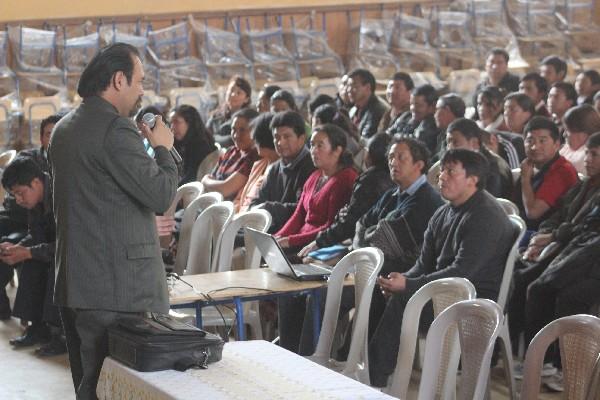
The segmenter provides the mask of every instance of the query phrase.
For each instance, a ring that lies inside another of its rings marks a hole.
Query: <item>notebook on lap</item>
[[[312,264],[291,264],[289,260],[279,245],[275,238],[271,235],[251,228],[245,228],[248,233],[254,240],[259,251],[271,270],[281,275],[287,276],[293,279],[302,281],[321,280],[326,280],[331,273],[331,269]]]

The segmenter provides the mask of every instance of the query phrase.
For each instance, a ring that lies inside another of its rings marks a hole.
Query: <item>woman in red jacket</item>
[[[290,254],[295,254],[304,246],[314,240],[319,232],[329,226],[334,220],[336,214],[349,200],[357,173],[352,167],[352,156],[346,149],[346,133],[334,124],[326,124],[315,128],[311,140],[311,156],[316,169],[307,180],[303,188],[302,194],[295,211],[289,220],[275,235],[280,245]]]

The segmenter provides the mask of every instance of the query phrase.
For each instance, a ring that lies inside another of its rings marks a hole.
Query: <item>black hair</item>
[[[261,114],[257,117],[253,119],[250,125],[252,129],[252,137],[255,143],[262,148],[266,148],[275,149],[272,131],[270,127],[271,122],[274,116],[274,114],[270,112],[266,112]]]
[[[600,91],[598,91],[593,97],[593,101],[595,102],[599,100],[600,100]]]
[[[369,84],[371,91],[374,95],[376,88],[376,81],[374,75],[369,71],[365,69],[357,68],[359,69],[355,69],[348,74],[349,78],[355,80],[356,77],[359,77],[362,85]]]
[[[586,144],[589,150],[590,147],[591,148],[600,147],[600,132],[596,132],[589,137]]]
[[[250,122],[260,114],[254,109],[252,108],[242,108],[234,113],[232,116],[232,120],[236,118],[243,118]]]
[[[508,95],[504,98],[504,101],[515,101],[520,108],[525,112],[529,112],[532,116],[535,115],[535,105],[532,99],[523,93],[515,92]]]
[[[597,71],[592,69],[589,69],[584,71],[583,70],[582,74],[589,79],[593,86],[594,85],[599,85],[600,83],[600,75]]]
[[[333,124],[328,123],[318,126],[314,128],[313,133],[322,132],[327,136],[332,149],[334,151],[337,147],[341,147],[342,151],[339,158],[338,163],[344,167],[349,167],[353,165],[353,158],[351,153],[347,149],[347,144],[346,133],[339,127]]]
[[[139,57],[139,53],[136,47],[125,43],[114,43],[100,50],[92,59],[85,68],[81,75],[77,89],[79,96],[83,98],[99,95],[107,89],[111,83],[114,74],[120,71],[125,75],[128,84],[131,85],[132,78],[134,67],[134,57]]]
[[[246,103],[241,107],[244,107],[250,103],[252,94],[252,88],[249,82],[244,78],[238,75],[236,75],[231,78],[228,85],[234,84],[234,86],[236,86],[240,88],[246,94],[248,98],[247,103]]]
[[[373,136],[367,141],[367,148],[369,155],[369,157],[374,167],[387,168],[387,150],[393,137],[385,133],[378,133]]]
[[[55,124],[61,119],[63,115],[59,114],[54,114],[47,117],[41,121],[40,128],[40,138],[42,137],[45,127],[50,124]]]
[[[446,132],[451,134],[454,130],[458,132],[462,135],[468,140],[474,138],[478,139],[481,147],[482,143],[482,131],[479,127],[475,121],[469,119],[463,118],[459,118],[449,124]]]
[[[24,186],[31,186],[32,181],[37,178],[43,181],[44,177],[44,174],[38,164],[30,157],[18,156],[10,163],[6,167],[3,172],[1,181],[2,185],[6,191],[9,191],[17,185]]]
[[[434,107],[438,99],[438,95],[435,89],[432,85],[428,84],[424,84],[413,89],[411,94],[414,96],[423,96],[427,104]]]
[[[311,115],[314,114],[316,109],[322,105],[327,104],[335,104],[335,99],[332,97],[326,94],[320,94],[314,98],[308,105],[309,111]]]
[[[485,86],[479,93],[482,97],[493,104],[499,105],[503,105],[504,99],[504,95],[498,87],[494,86]]]
[[[566,99],[572,101],[572,105],[576,105],[577,103],[577,93],[573,84],[566,82],[561,82],[555,82],[551,87],[551,88],[555,88],[562,91],[565,95]]]
[[[489,164],[486,158],[478,152],[466,149],[452,149],[447,151],[446,151],[442,157],[440,164],[442,167],[447,164],[452,163],[461,163],[466,172],[466,176],[469,177],[474,176],[478,178],[477,187],[479,189],[484,189],[486,185],[486,182],[489,171]]]
[[[297,136],[306,135],[305,122],[302,116],[298,112],[289,110],[283,112],[277,113],[273,118],[270,125],[271,130],[275,131],[274,130],[279,127],[288,127],[292,129]]]
[[[421,170],[422,175],[428,172],[430,165],[430,152],[424,143],[420,141],[413,138],[400,136],[395,134],[388,149],[388,154],[392,145],[404,144],[408,147],[411,154],[413,160],[413,164],[419,161],[423,161],[423,166]]]
[[[530,72],[525,75],[521,78],[521,82],[526,81],[533,81],[536,86],[536,87],[540,93],[545,94],[547,93],[548,89],[548,84],[547,82],[539,73],[535,72]]]
[[[567,64],[564,60],[559,57],[555,55],[550,55],[544,58],[543,58],[539,65],[552,66],[558,75],[559,74],[564,73],[566,76],[567,68]]]
[[[524,135],[535,130],[547,130],[554,142],[559,141],[560,139],[560,133],[557,125],[550,119],[545,117],[539,116],[535,116],[529,120],[524,129]]]
[[[314,112],[313,117],[319,120],[319,124],[333,123],[349,134],[354,140],[359,141],[360,139],[357,128],[346,115],[339,110],[335,104],[325,104],[318,107]]]
[[[502,48],[497,47],[492,49],[488,55],[488,57],[491,55],[495,56],[498,55],[502,56],[505,60],[507,64],[508,63],[510,58],[509,55],[509,54],[506,50]]]
[[[195,107],[186,104],[182,104],[173,109],[172,113],[179,116],[184,119],[188,127],[186,134],[182,142],[191,143],[196,140],[205,144],[211,147],[214,146],[214,139],[210,131],[206,128],[201,116]],[[149,106],[146,112],[152,112]],[[141,111],[138,115],[143,115]]]
[[[283,89],[279,89],[281,90],[277,90],[270,98],[270,102],[271,106],[276,100],[282,100],[286,102],[290,108],[291,110],[296,111],[298,110],[293,94]]]
[[[563,123],[568,130],[572,132],[584,133],[590,135],[596,132],[600,131],[600,116],[594,107],[588,104],[584,104],[570,108],[565,114],[563,118]]]
[[[460,118],[464,117],[466,106],[464,101],[461,97],[454,93],[449,93],[439,97],[438,101],[442,101],[443,107],[447,107],[450,111],[456,118]]]
[[[408,73],[402,72],[397,72],[393,75],[392,80],[395,81],[402,81],[404,84],[406,90],[411,91],[415,88],[414,82]]]
[[[273,94],[279,90],[281,90],[281,87],[277,85],[268,85],[263,88],[264,97],[265,96],[269,101]]]

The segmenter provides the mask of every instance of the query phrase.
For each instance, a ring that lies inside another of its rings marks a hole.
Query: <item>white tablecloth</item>
[[[313,399],[390,399],[392,398],[376,390],[312,362],[266,341],[228,342],[224,348],[222,361],[210,365],[207,370],[189,370],[185,372],[178,372],[173,370],[142,373],[126,367],[110,358],[105,359],[97,389],[97,394],[101,400],[141,399],[148,400],[182,399],[209,399],[213,400],[248,399],[284,399],[288,400]]]

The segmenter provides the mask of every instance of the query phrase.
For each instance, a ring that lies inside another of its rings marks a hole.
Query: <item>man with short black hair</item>
[[[369,365],[371,386],[384,387],[389,375],[394,371],[398,352],[402,318],[407,303],[412,295],[427,283],[445,277],[461,277],[469,279],[475,287],[478,297],[496,300],[500,287],[506,258],[514,240],[514,231],[508,217],[494,197],[484,190],[488,163],[480,153],[463,149],[453,149],[444,154],[439,186],[441,195],[448,203],[438,209],[429,221],[419,258],[411,269],[405,273],[392,272],[386,277],[379,277],[378,283],[384,294],[389,297],[385,311],[369,344]],[[434,319],[431,307],[423,311],[420,325],[425,328]]]
[[[421,141],[426,145],[431,154],[435,153],[438,137],[438,129],[436,126],[434,117],[438,96],[434,87],[428,84],[415,87],[411,93],[410,102],[410,112],[406,112],[391,125],[386,132],[391,135],[399,135],[402,137],[411,137]]]
[[[545,101],[548,89],[547,81],[539,74],[535,72],[531,72],[522,77],[519,86],[519,92],[526,94],[533,102],[535,106],[535,115],[546,117],[550,117],[550,113],[546,107]]]
[[[386,91],[386,97],[390,107],[383,116],[378,127],[378,132],[384,132],[403,114],[409,110],[410,106],[410,98],[411,92],[414,88],[414,83],[410,75],[404,72],[397,72],[388,83]]]
[[[547,100],[548,110],[554,123],[558,125],[561,135],[564,130],[563,122],[562,119],[566,112],[577,104],[577,93],[574,86],[570,83],[564,82],[556,82],[551,87],[549,91]]]
[[[251,203],[251,208],[259,206],[270,212],[272,216],[272,222],[269,232],[277,232],[287,221],[293,213],[300,198],[304,184],[315,168],[308,150],[305,145],[306,139],[304,118],[298,113],[293,111],[286,111],[275,115],[271,122],[271,128],[276,151],[280,157],[279,161],[274,162],[265,177],[257,197]]]
[[[371,72],[365,69],[356,69],[349,73],[348,87],[350,88],[349,93],[349,97],[353,105],[349,112],[349,116],[353,123],[358,129],[361,135],[368,139],[376,133],[381,119],[388,108],[375,94],[376,86],[376,81]]]
[[[440,97],[436,103],[436,110],[434,116],[436,125],[440,132],[434,154],[432,154],[432,161],[437,161],[442,157],[442,152],[446,150],[446,130],[451,123],[457,119],[464,117],[466,106],[462,98],[453,92]]]
[[[38,163],[43,172],[50,173],[50,166],[48,162],[48,149],[51,137],[52,131],[55,125],[62,117],[62,115],[54,114],[42,120],[40,124],[40,148],[23,150],[18,154],[21,156],[29,157]]]
[[[501,92],[505,96],[510,93],[517,91],[519,84],[519,77],[510,73],[508,70],[509,54],[504,48],[493,48],[487,56],[485,67],[486,75],[485,79],[478,84],[473,96],[473,104],[477,104],[477,96],[484,87],[488,86],[497,87]]]
[[[562,59],[558,56],[554,55],[546,56],[540,63],[539,70],[540,75],[546,80],[548,88],[557,82],[561,82],[565,79],[567,72],[567,63]]]

